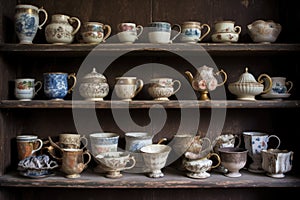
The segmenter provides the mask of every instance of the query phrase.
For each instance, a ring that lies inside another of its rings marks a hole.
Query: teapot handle
[[[219,75],[221,72],[224,76],[224,81],[218,84],[217,86],[219,86],[224,85],[227,80],[227,76],[226,72],[222,69],[221,70],[215,73],[215,75]]]
[[[264,81],[262,78],[264,77],[267,78],[267,79],[269,83],[268,87],[266,88],[265,89],[262,93],[266,93],[270,91],[272,87],[272,81],[270,77],[266,74],[261,74],[258,78],[258,82],[261,83],[265,82]]]

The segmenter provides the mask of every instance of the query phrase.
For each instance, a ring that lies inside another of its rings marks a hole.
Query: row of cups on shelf
[[[153,144],[153,135],[146,132],[131,132],[125,133],[126,146],[124,151],[118,150],[119,135],[115,133],[104,132],[100,133],[93,133],[89,135],[91,152],[85,149],[88,145],[88,139],[78,134],[74,134],[64,133],[59,135],[59,142],[53,142],[49,136],[50,146],[45,147],[53,158],[60,161],[60,164],[48,157],[40,167],[33,166],[35,161],[43,158],[44,160],[46,155],[38,157],[35,156],[36,152],[42,148],[43,142],[34,135],[23,135],[17,136],[17,143],[19,158],[19,169],[23,175],[28,174],[40,176],[40,173],[47,173],[60,165],[61,170],[65,173],[67,178],[78,178],[93,157],[98,164],[94,171],[105,173],[106,177],[111,178],[118,178],[122,177],[121,171],[130,170],[135,173],[140,172],[147,173],[149,177],[154,178],[164,177],[162,170],[166,164],[171,152],[176,154],[181,163],[179,167],[180,170],[185,170],[188,177],[200,179],[210,177],[209,171],[214,168],[219,168],[225,176],[232,177],[239,177],[243,175],[239,172],[247,164],[247,154],[251,157],[252,161],[247,169],[254,173],[267,173],[268,176],[276,178],[283,178],[285,173],[292,169],[293,151],[283,150],[278,149],[281,142],[278,136],[268,134],[263,132],[247,131],[242,133],[244,140],[245,148],[240,147],[241,141],[241,137],[233,134],[223,134],[215,138],[212,143],[209,138],[186,134],[180,135],[175,135],[168,145],[160,144],[167,139],[161,139],[157,144]],[[268,149],[268,145],[271,138],[274,138],[278,143],[275,149]],[[62,155],[58,156],[53,149],[59,149]],[[213,164],[212,157],[216,158],[217,162]],[[88,159],[83,158],[86,154]],[[45,166],[42,171],[41,166]]]
[[[170,43],[180,35],[182,42],[194,43],[199,42],[210,33],[210,26],[207,24],[194,21],[189,21],[185,22],[181,25],[177,24],[172,25],[168,22],[157,21],[149,24],[149,29],[148,38],[151,43],[165,44]],[[21,44],[31,44],[37,32],[38,28],[41,29],[45,24],[48,18],[48,15],[45,9],[30,5],[20,4],[16,6],[15,15],[15,29]],[[76,17],[72,17],[62,14],[54,14],[51,18],[51,22],[45,27],[45,36],[48,43],[55,44],[68,44],[73,42],[76,34],[81,29],[81,21]],[[271,20],[257,20],[247,26],[250,36],[254,42],[275,42],[281,30],[281,25]],[[97,44],[105,41],[111,35],[111,25],[90,21],[84,23],[81,33],[82,38],[85,43]],[[236,26],[234,21],[228,20],[216,22],[214,26],[215,31],[212,35],[212,42],[237,42],[242,29],[240,26]],[[131,22],[125,22],[118,24],[118,38],[121,43],[132,43],[136,41],[142,33],[144,29],[142,25],[138,25]],[[45,16],[43,22],[39,24],[39,14],[41,11]],[[172,29],[176,27],[178,32],[172,37],[171,36]],[[205,32],[202,30],[206,28]]]
[[[248,68],[246,68],[244,73],[240,76],[238,81],[228,84],[228,88],[231,93],[237,96],[237,99],[242,100],[255,100],[255,96],[261,94],[265,98],[271,98],[280,99],[290,97],[289,91],[293,88],[293,81],[286,81],[286,77],[270,77],[266,74],[261,74],[258,78],[259,83],[255,79],[253,75],[248,72]],[[221,70],[215,73],[213,72],[213,68],[205,65],[198,68],[197,72],[194,76],[190,71],[186,71],[185,73],[190,82],[190,83],[194,90],[200,92],[200,100],[209,100],[208,92],[216,89],[216,87],[223,85],[227,80],[227,75],[225,71]],[[73,90],[76,85],[77,81],[75,74],[71,74],[59,72],[53,72],[51,73],[44,73],[44,93],[49,99],[56,100],[63,100],[64,97]],[[85,100],[94,101],[101,101],[109,94],[109,85],[105,76],[97,72],[95,67],[92,72],[83,76],[79,88],[79,93]],[[148,92],[154,100],[168,101],[170,96],[174,95],[181,87],[181,82],[178,80],[174,80],[171,78],[162,77],[160,78],[152,78],[149,83]],[[142,89],[144,85],[144,81],[136,77],[131,77],[116,77],[115,80],[114,91],[118,98],[125,101],[131,101]],[[42,87],[42,82],[31,78],[19,78],[15,80],[15,97],[20,100],[25,101],[31,101],[37,93]],[[225,79],[219,84],[215,76],[221,75],[222,73]],[[73,78],[73,83],[71,87],[69,87],[69,79]],[[266,78],[265,85],[263,83]]]

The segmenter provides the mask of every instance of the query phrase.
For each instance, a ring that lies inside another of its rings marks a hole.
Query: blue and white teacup
[[[181,26],[177,24],[174,24],[172,27],[170,23],[166,22],[153,22],[149,24],[149,34],[148,32],[149,41],[152,43],[165,44],[172,43],[174,39],[175,39],[180,35],[181,31]],[[178,33],[174,35],[172,39],[171,37],[171,30],[176,27],[178,28]]]
[[[53,72],[51,73],[44,73],[44,92],[46,96],[50,99],[55,100],[63,100],[63,99],[66,95],[72,91],[76,84],[77,80],[75,74],[73,73],[69,75],[68,73],[58,72]],[[73,84],[69,89],[68,84],[68,79],[71,79],[69,78],[73,78]]]
[[[200,22],[188,21],[186,22],[185,22],[180,26],[182,27],[181,40],[182,42],[193,43],[200,42],[203,38],[209,34],[210,30],[210,26],[207,24],[201,24]],[[206,31],[204,32],[201,30],[205,28],[203,27],[206,27]]]

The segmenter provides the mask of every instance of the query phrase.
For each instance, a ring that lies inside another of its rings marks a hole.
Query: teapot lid
[[[248,69],[246,66],[245,71],[246,72],[242,74],[237,82],[238,83],[257,83],[256,79],[254,77],[251,73],[248,73]]]
[[[83,77],[83,82],[93,82],[102,83],[106,83],[107,81],[104,75],[101,74],[96,71],[96,68],[93,68],[92,72],[87,74]]]

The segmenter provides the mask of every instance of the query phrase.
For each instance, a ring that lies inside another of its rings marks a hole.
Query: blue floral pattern
[[[23,34],[28,37],[34,37],[37,31],[38,26],[38,22],[35,16],[34,16],[30,14],[20,14],[16,19],[15,25],[15,29],[18,34]]]
[[[67,95],[68,89],[68,83],[67,79],[68,75],[63,73],[59,74],[54,74],[48,73],[50,74],[44,74],[44,92],[47,97],[51,99],[62,99]]]

